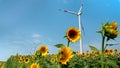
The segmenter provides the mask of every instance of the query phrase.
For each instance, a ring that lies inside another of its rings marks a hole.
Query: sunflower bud
[[[115,22],[111,22],[113,23],[107,23],[102,26],[102,31],[103,31],[105,36],[112,39],[116,38],[118,36],[119,32],[117,29],[118,28],[118,24]]]
[[[116,29],[115,30],[118,28],[118,24],[116,22],[112,22],[110,25],[111,30],[112,29]]]
[[[108,33],[111,34],[112,34],[116,31],[113,29],[109,29]]]

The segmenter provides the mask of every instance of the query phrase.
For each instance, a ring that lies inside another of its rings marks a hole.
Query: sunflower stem
[[[70,41],[69,39],[68,42],[67,47],[69,47]]]
[[[101,60],[102,62],[101,67],[104,68],[104,48],[105,36],[103,34],[102,39],[102,53]]]

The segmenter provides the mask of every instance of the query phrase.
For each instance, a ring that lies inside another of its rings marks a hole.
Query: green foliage
[[[90,45],[91,46],[89,46],[92,51],[92,53],[88,52],[88,51],[85,53],[80,54],[79,52],[74,52],[73,50],[72,54],[72,58],[71,58],[67,60],[71,60],[62,64],[59,60],[62,59],[66,60],[66,57],[70,57],[68,52],[70,51],[61,51],[61,53],[55,54],[48,54],[44,56],[42,55],[42,51],[37,50],[35,53],[36,54],[28,55],[18,55],[18,54],[15,56],[11,56],[6,62],[4,68],[30,68],[31,64],[36,63],[41,67],[39,68],[120,68],[120,52],[115,52],[112,50],[108,50],[108,53],[105,53],[105,50],[107,46],[112,46],[116,44],[106,44],[106,46],[104,47],[105,44],[104,44],[106,37],[108,42],[111,39],[115,39],[118,35],[118,29],[117,31],[118,26],[116,22],[112,22],[112,23],[107,22],[106,24],[103,24],[101,30],[96,33],[100,33],[102,36],[102,47],[101,51],[95,47]],[[56,46],[54,47],[61,48],[66,46],[63,44],[57,44],[53,46]],[[68,39],[68,48],[69,46],[70,41]],[[68,54],[68,55],[65,55],[64,52],[67,54]],[[43,48],[43,52],[45,51]]]
[[[91,50],[95,51],[99,51],[96,47],[89,45],[91,46],[89,46]]]
[[[58,44],[54,45],[55,47],[60,48],[66,46],[63,44]]]
[[[106,60],[105,64],[107,64],[105,65],[113,68],[119,68],[119,67],[116,63],[115,61],[110,60]]]
[[[58,57],[59,54],[50,54],[44,57],[45,56],[40,56],[34,55],[35,56],[35,59],[30,58],[33,56],[33,55],[21,55],[11,56],[7,61],[5,64],[5,67],[3,68],[29,68],[32,63],[37,62],[40,66],[42,68],[80,68],[78,67],[83,68],[101,68],[101,62],[102,64],[101,57],[99,54],[98,56],[92,55],[92,54],[91,52],[89,57],[81,56],[81,54],[78,55],[77,56],[75,51],[74,56],[70,61],[71,62],[69,62],[65,65],[64,65],[60,63],[59,64]],[[116,55],[119,53],[114,53],[114,55],[107,55],[109,56],[105,55],[104,58],[105,59],[104,62],[105,68],[116,68],[120,67],[120,57]],[[27,63],[24,62],[24,60],[20,62],[18,61],[20,60],[18,60],[20,56],[23,56],[25,58],[29,58],[29,62]],[[95,51],[98,51],[98,49],[92,46],[90,46],[91,49]],[[54,61],[52,62],[51,63],[51,58],[54,58]],[[87,54],[86,52],[85,55]]]
[[[16,59],[14,59],[18,57],[16,56],[17,57],[12,56],[6,61],[8,62],[6,62],[4,67],[7,68],[13,67],[11,68],[17,68],[17,66],[19,66]]]

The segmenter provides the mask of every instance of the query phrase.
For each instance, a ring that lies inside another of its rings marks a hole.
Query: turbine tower
[[[67,10],[62,10],[65,12],[67,12],[71,14],[77,15],[78,17],[79,28],[81,36],[82,36],[82,31],[81,33],[82,25],[80,17],[82,13],[82,10],[83,4],[82,4],[78,12],[75,12]],[[82,45],[82,38],[80,41],[80,52],[82,55],[83,50]],[[60,8],[60,10],[61,10],[61,9]]]

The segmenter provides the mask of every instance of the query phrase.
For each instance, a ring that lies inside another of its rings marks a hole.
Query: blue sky
[[[66,45],[67,44],[67,40],[64,38],[66,30],[70,27],[74,27],[73,26],[78,28],[78,20],[77,16],[71,14],[65,13],[61,11],[58,11],[58,9],[66,9],[77,12],[79,9],[82,2],[84,2],[83,11],[81,18],[85,31],[85,35],[83,35],[83,49],[84,51],[89,50],[89,45],[93,45],[96,47],[101,48],[101,35],[96,33],[96,31],[100,29],[102,23],[104,23],[108,21],[110,22],[114,21],[118,22],[118,25],[120,25],[120,0],[0,0],[0,60],[6,61],[11,55],[22,54],[33,54],[37,48],[41,45],[45,45],[49,47],[49,52],[52,53],[57,53],[58,51],[58,49],[54,47],[55,44],[62,43]],[[71,43],[71,47],[73,51],[79,50],[79,42],[78,42],[74,44]],[[116,38],[116,41],[111,41],[109,42],[118,43],[120,39],[119,40],[120,37]],[[113,47],[110,48],[117,48],[120,50],[119,46],[115,46]]]

